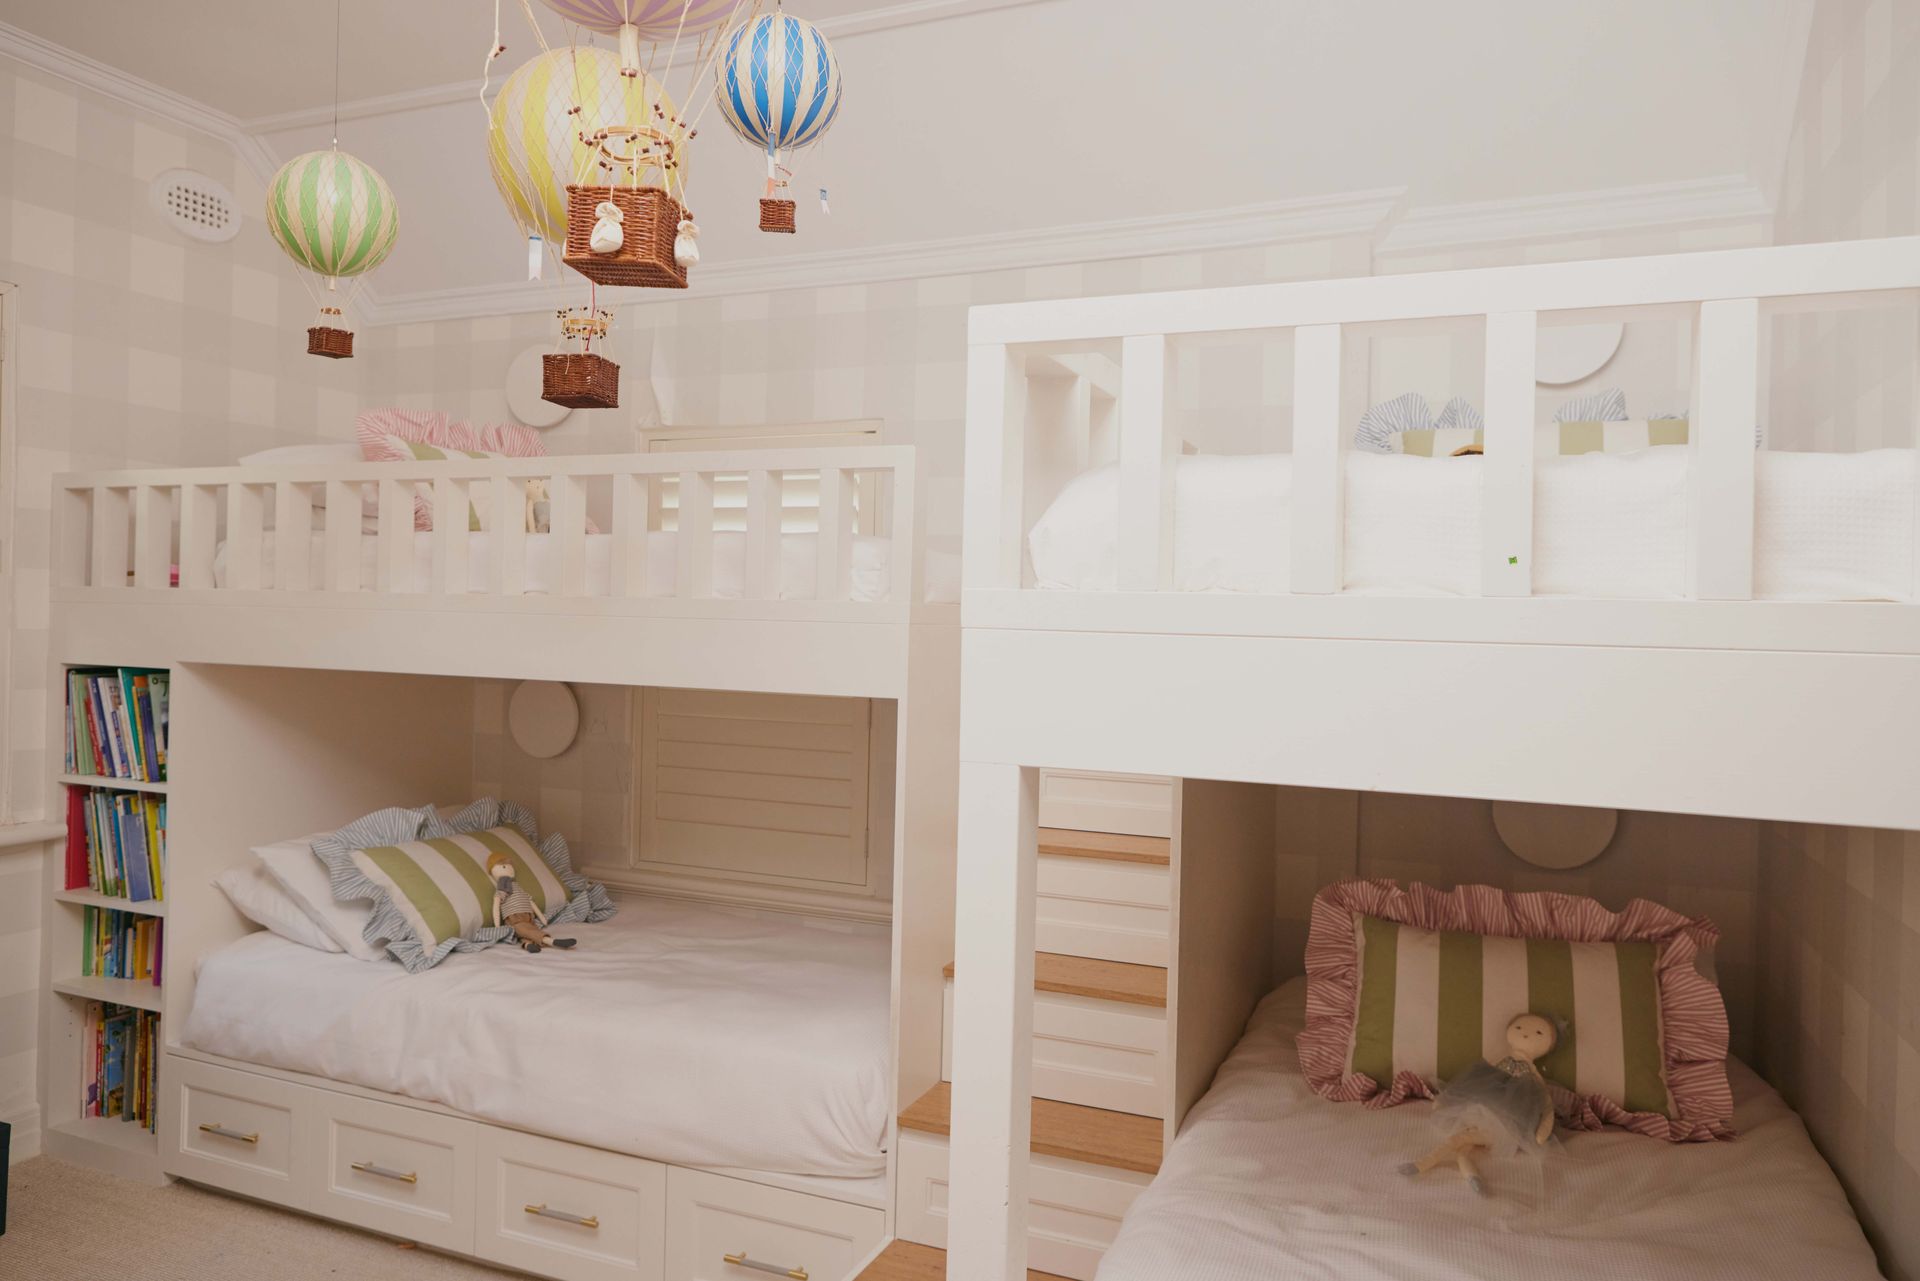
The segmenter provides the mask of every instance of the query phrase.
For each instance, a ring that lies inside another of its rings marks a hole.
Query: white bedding
[[[1451,1172],[1406,1179],[1396,1168],[1434,1145],[1427,1102],[1378,1111],[1316,1097],[1300,1074],[1294,1040],[1304,1023],[1304,979],[1269,994],[1205,1097],[1189,1113],[1154,1182],[1133,1204],[1098,1271],[1098,1281],[1268,1281],[1273,1278],[1337,1278],[1341,1281],[1800,1281],[1874,1281],[1876,1262],[1836,1180],[1781,1097],[1742,1064],[1730,1062],[1740,1137],[1730,1142],[1674,1145],[1619,1131],[1572,1135],[1547,1161],[1544,1181],[1527,1175],[1523,1157],[1484,1164],[1493,1195],[1479,1199]]]
[[[425,974],[314,950],[260,931],[203,958],[182,1041],[198,1050],[437,1102],[486,1120],[671,1163],[843,1177],[881,1174],[888,1118],[889,942],[883,930],[634,898],[605,924],[569,926],[578,948],[530,955],[508,945],[450,958]]]
[[[1766,600],[1909,600],[1913,589],[1915,452],[1891,449],[1849,454],[1760,451],[1756,456],[1755,595]],[[1679,599],[1686,589],[1688,450],[1658,447],[1633,453],[1537,458],[1532,580],[1536,594]],[[1346,457],[1345,576],[1349,592],[1476,595],[1480,570],[1480,465],[1477,460],[1352,453]],[[1286,593],[1289,580],[1291,458],[1286,455],[1190,456],[1179,459],[1175,482],[1174,583],[1177,590]],[[1118,472],[1110,465],[1087,472],[1069,483],[1033,527],[1028,544],[1037,584],[1044,589],[1111,590],[1115,587]]]

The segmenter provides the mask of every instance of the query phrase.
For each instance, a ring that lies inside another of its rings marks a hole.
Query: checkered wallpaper
[[[625,866],[637,752],[632,733],[635,690],[618,686],[572,684],[582,715],[575,743],[557,757],[542,759],[527,755],[513,741],[507,730],[506,706],[516,682],[500,680],[475,681],[473,778],[472,794],[516,801],[538,814],[542,830],[566,834],[577,866],[598,863]]]
[[[1920,834],[1770,824],[1763,830],[1759,1065],[1803,1115],[1817,1144],[1842,1178],[1888,1273],[1899,1281],[1920,1278],[1920,983]],[[1920,7],[1907,0],[1827,0],[1816,10],[1780,203],[1780,239],[1802,241],[1920,233]],[[1915,444],[1920,421],[1915,385],[1920,369],[1919,319],[1907,311],[1808,317],[1778,327],[1775,401],[1799,407],[1816,447],[1851,448]]]

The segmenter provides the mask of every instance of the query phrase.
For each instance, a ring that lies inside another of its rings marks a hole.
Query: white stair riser
[[[1172,836],[1172,780],[1168,778],[1063,770],[1043,770],[1040,777],[1039,824],[1043,827],[1160,837]]]
[[[1170,871],[1166,866],[1086,858],[1040,856],[1037,870],[1036,943],[1037,950],[1116,961],[1162,966],[1169,965]]]
[[[1164,1009],[1046,992],[1035,992],[1033,1021],[1034,1061],[1031,1092],[1036,1097],[1152,1117],[1163,1117],[1169,1092],[1166,1018]],[[952,1081],[954,980],[945,983],[942,1079]]]
[[[1128,1207],[1152,1176],[1033,1155],[1030,1166],[1028,1267],[1078,1281],[1092,1281],[1101,1256],[1112,1240]],[[902,1130],[899,1143],[896,1236],[911,1242],[946,1249],[948,1144],[944,1137]]]

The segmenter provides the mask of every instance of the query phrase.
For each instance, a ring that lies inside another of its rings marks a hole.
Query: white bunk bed
[[[52,663],[171,669],[173,741],[168,782],[169,861],[165,937],[165,983],[134,996],[162,1013],[158,1137],[72,1114],[64,1093],[78,1074],[77,998],[128,995],[69,983],[47,993],[51,1151],[139,1177],[178,1177],[556,1278],[710,1278],[765,1272],[836,1279],[892,1234],[894,1114],[940,1076],[941,966],[951,955],[958,608],[927,597],[910,447],[836,446],[689,453],[129,471],[56,477]],[[635,687],[874,700],[872,789],[873,903],[774,869],[685,878],[591,868],[625,898],[626,919],[582,927],[579,951],[534,957],[500,947],[417,976],[257,934],[211,883],[260,845],[338,826],[382,806],[465,801],[472,778],[475,680],[530,679]],[[818,527],[803,536],[783,532],[782,477],[818,475]],[[522,532],[527,480],[548,483],[551,533]],[[80,895],[50,905],[49,964],[68,940]],[[745,510],[717,514],[716,489],[744,481]],[[475,494],[514,519],[469,529]],[[413,528],[416,486],[432,493],[433,531]],[[667,1035],[642,1023],[700,1017]],[[498,1060],[476,1075],[471,1050]]]
[[[1755,448],[1767,317],[1786,311],[1920,304],[1920,239],[1910,238],[980,307],[971,313],[963,595],[960,867],[954,1028],[948,1276],[978,1281],[1054,1265],[1062,1185],[1040,1156],[1033,1093],[1037,775],[1042,767],[1175,778],[1167,1022],[1171,1065],[1162,1143],[1171,1145],[1266,988],[1273,864],[1228,816],[1274,811],[1241,793],[1280,784],[1903,828],[1920,828],[1920,794],[1910,785],[1911,727],[1920,713],[1920,486],[1911,449],[1841,457],[1771,456]],[[1695,354],[1689,443],[1651,458],[1535,459],[1535,345],[1540,326],[1677,314],[1692,318]],[[1482,327],[1486,344],[1483,459],[1370,458],[1350,452],[1352,345],[1371,334],[1443,325]],[[1174,430],[1170,347],[1193,337],[1256,330],[1292,331],[1292,455],[1282,459],[1183,458]],[[1834,575],[1794,513],[1876,510],[1851,532],[1873,565],[1863,576]],[[1654,563],[1586,548],[1658,493]],[[1283,1274],[1290,1259],[1279,1249],[1223,1276]],[[1809,744],[1847,744],[1845,768],[1812,768]],[[1095,1258],[1118,1218],[1110,1200],[1090,1251]],[[1625,487],[1590,478],[1640,468]],[[1451,525],[1407,521],[1406,505]]]

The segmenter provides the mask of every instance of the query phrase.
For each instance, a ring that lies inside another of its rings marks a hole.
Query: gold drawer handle
[[[351,1163],[350,1168],[354,1171],[400,1182],[415,1184],[418,1180],[417,1172],[400,1172],[382,1167],[375,1163]]]
[[[723,1255],[723,1262],[729,1265],[757,1270],[775,1276],[785,1277],[793,1281],[808,1281],[809,1275],[805,1267],[783,1268],[773,1264],[764,1263],[750,1259],[745,1252]]]
[[[544,1204],[534,1205],[524,1205],[524,1212],[528,1214],[560,1221],[595,1230],[600,1226],[597,1216],[582,1216],[550,1208]]]
[[[204,1132],[222,1138],[257,1145],[259,1141],[259,1133],[244,1133],[229,1129],[217,1123],[202,1123],[197,1127],[200,1132]]]

